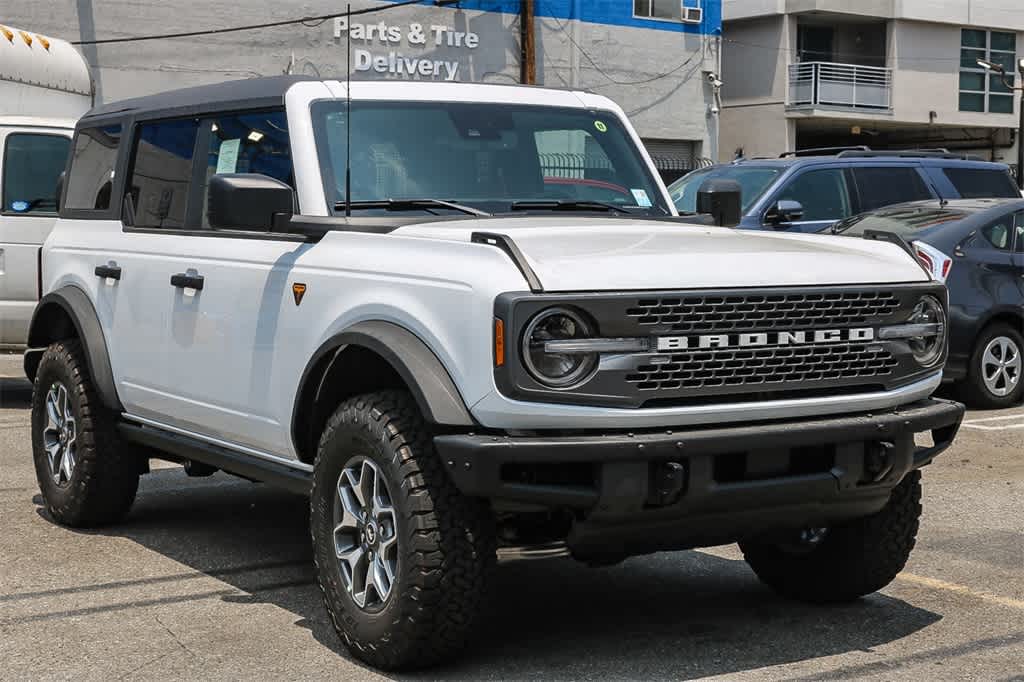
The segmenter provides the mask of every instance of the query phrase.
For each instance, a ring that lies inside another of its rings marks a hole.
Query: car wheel
[[[792,533],[791,539],[771,542],[747,541],[739,543],[745,558],[760,580],[784,596],[813,603],[848,602],[887,586],[903,568],[915,544],[921,512],[921,476],[919,471],[913,471],[895,488],[887,505],[876,514],[827,528],[814,528]]]
[[[1019,405],[1024,397],[1024,335],[1010,324],[996,323],[985,328],[978,338],[971,357],[968,375],[963,387],[965,401],[973,407],[996,409]]]
[[[311,500],[311,527],[317,575],[327,609],[340,636],[356,657],[378,668],[390,670],[420,668],[450,659],[462,649],[473,632],[488,577],[495,560],[495,540],[492,514],[484,502],[462,496],[449,479],[433,449],[431,435],[410,395],[400,392],[380,392],[345,401],[328,420],[318,446]]]
[[[88,527],[111,523],[121,519],[130,509],[135,499],[139,478],[139,469],[133,452],[122,445],[116,431],[117,414],[103,406],[92,383],[80,343],[76,340],[64,340],[51,345],[43,354],[34,380],[31,416],[33,455],[37,478],[45,507],[54,520],[62,524],[75,527]]]

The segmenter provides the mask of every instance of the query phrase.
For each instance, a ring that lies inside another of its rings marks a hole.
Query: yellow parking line
[[[959,594],[972,597],[987,602],[1011,608],[1024,610],[1024,600],[1020,600],[993,594],[985,591],[972,589],[966,586],[937,579],[905,572],[898,575],[896,579],[930,588]]]

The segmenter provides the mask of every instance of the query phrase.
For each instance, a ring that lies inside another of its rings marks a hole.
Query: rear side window
[[[181,229],[186,226],[186,218],[196,139],[199,126],[197,119],[148,123],[140,126],[135,149],[129,186],[134,208],[134,227]]]
[[[81,129],[75,140],[71,169],[64,197],[64,205],[69,209],[105,210],[110,208],[112,187],[117,158],[117,154],[122,134],[122,126],[118,124],[109,126]]]
[[[209,180],[213,175],[239,173],[252,173],[266,175],[294,187],[295,183],[286,115],[283,111],[274,111],[224,115],[203,121],[202,128],[204,135],[209,133],[209,145],[206,151],[206,171],[203,179],[202,198],[202,226],[208,229],[207,205]]]
[[[56,187],[60,174],[64,169],[71,140],[64,136],[42,134],[14,133],[7,136],[4,152],[2,202],[2,211],[17,214],[55,214],[57,210]]]
[[[855,167],[852,172],[860,194],[860,210],[869,211],[899,203],[927,199],[931,198],[931,193],[915,167]]]
[[[968,168],[946,168],[942,170],[958,192],[962,198],[1020,197],[1021,193],[1014,183],[1008,172],[998,169]]]
[[[817,221],[838,220],[848,217],[851,213],[849,194],[844,174],[840,168],[808,171],[795,178],[783,191],[777,199],[782,200],[791,200],[799,202],[804,210],[803,221]]]
[[[1015,230],[1016,234],[1015,251],[1019,253],[1024,253],[1024,212],[1018,212],[1015,217]]]
[[[1014,217],[1010,215],[982,228],[981,232],[985,239],[995,248],[1001,251],[1009,251],[1013,248],[1014,234]]]

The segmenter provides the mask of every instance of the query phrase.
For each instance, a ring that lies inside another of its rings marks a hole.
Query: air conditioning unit
[[[686,6],[685,4],[681,6],[681,22],[689,24],[698,24],[702,23],[703,15],[703,10],[700,6],[696,7]]]

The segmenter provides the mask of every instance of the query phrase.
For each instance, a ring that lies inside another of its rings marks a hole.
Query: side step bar
[[[312,473],[283,464],[248,455],[181,435],[168,432],[157,428],[124,422],[118,425],[119,433],[125,440],[188,460],[200,462],[235,475],[276,486],[298,494],[307,495],[311,492]]]

